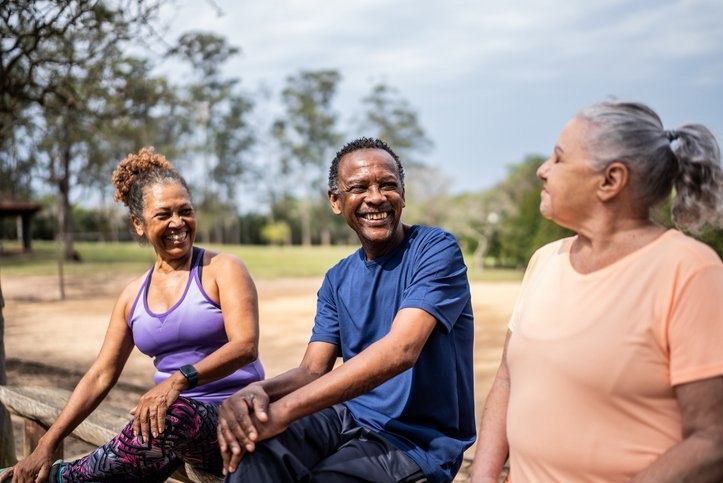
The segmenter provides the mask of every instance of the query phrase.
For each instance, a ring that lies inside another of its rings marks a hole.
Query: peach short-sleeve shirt
[[[524,278],[522,291],[510,321],[511,335],[507,355],[511,384],[507,423],[511,463],[510,479],[515,483],[544,481],[605,482],[626,482],[681,439],[681,418],[672,386],[723,374],[723,263],[709,247],[672,229],[651,243],[603,269],[584,275],[576,272],[568,260],[572,237],[542,247],[533,257]]]

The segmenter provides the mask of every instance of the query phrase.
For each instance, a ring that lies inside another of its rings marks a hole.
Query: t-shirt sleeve
[[[440,230],[419,246],[419,252],[415,265],[411,283],[404,291],[403,297],[399,309],[408,308],[419,308],[434,316],[446,331],[450,331],[460,316],[470,300],[470,294],[467,276],[467,269],[457,242],[451,234]]]
[[[336,303],[333,286],[327,274],[317,294],[317,309],[311,336],[310,342],[327,342],[338,346],[340,343],[339,322]]]
[[[717,376],[723,375],[723,350],[721,349],[723,341],[723,265],[706,266],[695,273],[683,286],[677,299],[674,304],[668,330],[668,340],[670,355],[670,370],[671,384],[676,385]]]

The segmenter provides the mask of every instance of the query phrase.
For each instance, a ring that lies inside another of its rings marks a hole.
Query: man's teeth
[[[166,238],[173,241],[180,241],[185,239],[187,234],[186,232],[182,232],[184,233],[172,234],[167,236]]]
[[[387,212],[380,212],[376,213],[368,213],[364,215],[365,218],[369,220],[382,220],[386,218],[387,218],[388,214]]]

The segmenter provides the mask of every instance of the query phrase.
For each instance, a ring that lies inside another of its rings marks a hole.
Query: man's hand
[[[147,392],[140,398],[139,402],[130,412],[133,417],[134,434],[137,438],[141,434],[141,440],[145,442],[149,441],[151,437],[156,437],[165,430],[165,419],[167,408],[177,399],[180,394],[179,390],[175,388],[170,378],[165,380]]]
[[[251,384],[229,397],[220,407],[217,430],[219,445],[224,464],[224,475],[228,471],[233,472],[245,451],[253,452],[255,448],[255,443],[259,438],[261,426],[269,421],[269,397],[262,387],[255,384]]]

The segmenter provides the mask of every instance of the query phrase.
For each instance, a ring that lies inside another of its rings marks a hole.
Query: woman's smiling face
[[[183,185],[174,181],[151,185],[146,188],[144,194],[144,200],[143,221],[134,220],[134,226],[138,235],[146,238],[154,248],[157,254],[163,258],[179,258],[187,255],[191,251],[195,237],[196,227],[196,218],[190,195]]]

